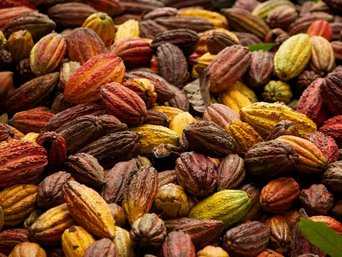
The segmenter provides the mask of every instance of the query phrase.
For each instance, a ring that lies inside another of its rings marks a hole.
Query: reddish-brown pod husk
[[[0,253],[2,253],[6,255],[10,254],[14,247],[20,243],[29,241],[29,234],[27,229],[19,228],[16,228],[12,229],[8,229],[1,232],[0,233]]]
[[[332,40],[333,34],[332,28],[329,22],[328,22],[324,20],[317,20],[312,23],[308,29],[307,34],[310,36],[321,36],[330,41]]]
[[[341,88],[342,80],[342,72],[335,70],[327,75],[324,79],[322,83],[322,95],[325,103],[329,111],[334,115],[338,115],[342,114],[342,86]]]
[[[241,119],[237,113],[227,106],[223,104],[216,103],[212,103],[206,108],[204,113],[203,115],[203,119],[214,122],[215,123],[221,127],[224,128],[233,120],[237,119]]]
[[[102,238],[102,239],[96,241],[89,246],[85,252],[83,256],[84,257],[115,257],[116,255],[115,244],[110,239],[106,238]]]
[[[170,233],[169,233],[165,240],[164,241],[162,248],[163,256],[166,257],[177,257],[181,256],[194,257],[196,256],[196,252],[190,236],[181,231],[174,231]]]
[[[246,172],[243,159],[236,154],[230,154],[223,159],[222,159],[217,169],[218,171],[218,177],[217,182],[218,190],[229,189],[235,189],[239,188],[244,180],[246,175]]]
[[[38,12],[32,8],[25,6],[11,6],[5,7],[4,5],[4,7],[0,9],[0,29],[3,31],[7,24],[11,21],[25,14],[33,13]]]
[[[322,182],[330,189],[334,192],[342,192],[342,185],[341,180],[342,182],[342,161],[339,160],[328,165],[327,169],[326,170],[323,174],[322,177]]]
[[[287,222],[285,216],[276,215],[269,218],[265,221],[265,223],[270,229],[270,240],[269,245],[278,252],[281,253],[285,254],[288,252],[291,242],[291,228]]]
[[[324,134],[332,137],[340,148],[342,147],[342,115],[338,115],[325,121],[319,131],[324,133]]]

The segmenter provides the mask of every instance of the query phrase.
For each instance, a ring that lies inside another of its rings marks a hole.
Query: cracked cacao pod
[[[331,188],[333,192],[342,192],[342,168],[341,170],[342,165],[342,161],[337,161],[328,165],[328,166],[325,172],[323,173],[322,178],[322,182],[330,188]]]
[[[253,177],[261,179],[278,177],[282,176],[287,175],[295,169],[297,164],[299,161],[299,155],[295,151],[295,150],[290,144],[286,142],[282,142],[274,140],[263,142],[255,144],[246,154],[244,160],[246,167],[247,173]]]
[[[113,238],[115,235],[115,222],[109,207],[103,198],[94,190],[90,188],[75,181],[68,181],[63,188],[64,199],[68,206],[69,211],[74,220],[76,220],[78,224],[82,224],[86,229],[95,235],[101,238],[104,237]]]
[[[2,157],[0,163],[0,186],[5,187],[13,185],[20,183],[25,183],[33,181],[39,177],[46,167],[48,163],[47,156],[45,149],[37,144],[22,140],[13,139],[1,143],[0,148],[0,154]]]
[[[327,75],[324,79],[322,85],[322,95],[325,103],[328,108],[329,112],[330,110],[334,115],[338,115],[342,114],[341,100],[342,94],[341,84],[342,76],[341,72],[339,72],[335,70]]]
[[[333,208],[334,202],[334,198],[333,196],[327,189],[323,184],[312,184],[309,188],[305,189],[302,190],[299,199],[307,214],[311,216],[314,215],[325,215]]]
[[[272,180],[263,187],[260,194],[260,201],[262,208],[268,212],[275,213],[282,213],[288,210],[292,207],[294,201],[299,197],[300,193],[300,185],[292,178],[282,177]]]
[[[194,243],[195,247],[199,249],[205,246],[216,243],[219,239],[222,232],[222,222],[215,220],[203,220],[191,218],[182,217],[182,218],[168,220],[164,221],[168,232],[175,231],[182,231],[190,236],[193,243]]]
[[[173,257],[180,256],[195,257],[196,253],[194,245],[191,240],[191,237],[187,234],[181,231],[174,231],[170,233],[169,233],[165,239],[162,248],[163,256],[166,257]]]
[[[217,125],[213,122],[209,121],[197,121],[187,126],[183,131],[183,136],[185,139],[189,149],[201,153],[211,156],[224,156],[228,154],[233,152],[235,147],[235,141],[233,137],[226,131],[222,128]]]
[[[286,220],[285,217],[278,215],[268,218],[265,222],[265,223],[270,229],[270,238],[269,245],[278,252],[281,253],[286,254],[288,251],[290,247],[291,241],[291,229]]]
[[[76,28],[69,33],[65,38],[67,46],[68,51],[68,55],[71,61],[78,61],[82,66],[85,62],[99,54],[102,54],[106,52],[104,43],[96,33],[96,32],[89,28]]]
[[[107,238],[103,238],[94,242],[88,247],[83,256],[84,257],[109,257],[116,256],[116,252],[114,243],[111,240]]]
[[[135,243],[139,249],[156,250],[160,249],[166,236],[166,228],[163,220],[158,217],[155,213],[146,213],[142,216],[131,224],[130,236]]]
[[[33,73],[38,76],[50,73],[54,71],[61,63],[64,56],[66,52],[66,43],[64,39],[60,34],[54,33],[50,33],[39,40],[33,47],[30,54],[30,66]]]
[[[28,134],[26,133],[32,132],[39,133],[41,129],[42,128],[43,128],[54,115],[51,112],[47,111],[42,111],[34,109],[30,109],[30,110],[18,112],[14,114],[14,115],[8,122],[9,124],[17,129],[23,133]]]
[[[144,122],[147,110],[146,105],[142,99],[135,92],[128,88],[118,83],[113,82],[105,85],[101,87],[100,92],[102,100],[107,111],[116,117],[123,122],[129,125],[136,126]]]
[[[39,183],[37,188],[38,192],[37,197],[37,203],[40,208],[46,209],[54,207],[63,203],[64,203],[64,200],[62,190],[64,185],[68,181],[73,179],[70,173],[67,173],[63,171],[59,171],[48,176],[41,182]]]
[[[83,183],[89,186],[94,186],[92,187],[100,186],[106,183],[105,176],[106,175],[102,166],[98,163],[97,159],[90,155],[85,153],[77,153],[74,155],[69,155],[66,161],[65,165],[67,169],[71,174],[78,182]]]
[[[132,174],[127,181],[125,188],[123,192],[123,197],[122,206],[125,212],[128,221],[131,224],[142,216],[150,211],[152,207],[154,199],[158,189],[158,184],[157,171],[152,167],[141,167],[138,171]]]
[[[154,200],[153,210],[154,208],[158,214],[159,213],[163,218],[169,219],[186,216],[188,213],[190,208],[190,204],[187,196],[183,187],[172,183],[168,183],[161,186],[158,180],[158,190]],[[159,175],[158,178],[159,179]]]
[[[311,59],[309,63],[309,67],[318,74],[323,77],[332,71],[335,67],[335,58],[334,51],[330,42],[323,37],[319,36],[312,36],[311,39],[312,51],[311,55]]]
[[[7,99],[4,102],[4,107],[7,112],[13,114],[16,112],[25,110],[36,107],[43,103],[50,95],[54,90],[57,85],[59,77],[59,73],[57,72],[52,73],[37,77],[25,83],[18,88],[12,91],[7,95]]]
[[[309,36],[319,36],[323,37],[329,41],[331,41],[333,37],[333,35],[332,26],[327,21],[323,20],[317,20],[312,23],[308,29],[308,31],[307,32]]]
[[[341,149],[342,145],[342,125],[341,127],[342,121],[342,115],[337,115],[339,116],[334,116],[334,117],[329,119],[324,122],[322,127],[319,130],[319,131],[325,133],[323,134],[333,137],[337,144]]]
[[[278,103],[272,103],[258,102],[245,107],[240,110],[240,114],[241,120],[250,124],[264,139],[268,136],[276,124],[282,120],[286,119],[292,121],[297,127],[300,135],[302,135],[316,131],[317,127],[315,123],[305,115],[294,111],[289,107],[285,105]]]
[[[52,208],[48,210],[39,216],[28,229],[30,234],[30,238],[35,242],[46,245],[55,244],[61,240],[61,237],[64,231],[73,225],[74,225],[74,221],[71,217],[68,208],[66,204],[62,204]]]
[[[39,246],[38,244],[29,242],[24,242],[15,246],[13,250],[9,255],[9,257],[24,257],[28,256],[37,257],[46,257],[46,253],[44,249]]]
[[[324,156],[319,148],[313,143],[308,140],[301,138],[297,136],[288,135],[284,135],[279,137],[275,140],[284,142],[291,145],[297,154],[298,154],[299,158],[298,162],[296,164],[296,169],[300,172],[308,174],[322,173],[326,168],[327,164],[327,160]]]
[[[323,81],[322,77],[315,80],[305,89],[300,98],[297,105],[296,110],[297,111],[304,114],[315,122],[319,126],[326,120],[328,116],[328,112],[324,104],[324,100],[322,91],[323,89],[322,85]]]
[[[245,178],[246,172],[243,159],[236,154],[229,154],[221,161],[217,169],[218,171],[217,185],[219,192],[220,190],[229,189],[237,189],[241,185]]]
[[[31,49],[33,48],[34,44],[31,34],[28,30],[20,30],[11,34],[8,39],[8,49],[12,56],[14,61],[17,62],[30,56]]]
[[[248,222],[235,227],[228,230],[225,234],[223,241],[223,246],[229,254],[235,254],[239,256],[254,256],[266,249],[270,236],[270,229],[264,224],[258,221],[254,221]]]
[[[67,83],[64,90],[64,96],[66,100],[70,102],[75,104],[95,102],[101,98],[100,94],[100,90],[101,86],[107,83],[114,82],[122,82],[124,75],[125,71],[125,67],[121,59],[115,55],[111,54],[100,54],[90,59],[79,68],[71,77]]]
[[[313,143],[319,148],[326,159],[327,159],[328,163],[330,163],[334,162],[338,160],[339,152],[338,146],[337,145],[334,139],[330,136],[326,135],[322,132],[316,131],[316,132],[308,134],[305,139],[307,139]]]
[[[233,45],[222,50],[212,61],[208,67],[208,78],[210,82],[209,90],[213,93],[218,93],[222,92],[231,87],[242,77],[247,70],[250,64],[251,60],[251,54],[247,48],[240,45]]]
[[[4,225],[13,227],[21,223],[35,208],[37,192],[37,188],[35,185],[27,184],[20,184],[9,187],[6,188],[0,192],[0,206],[2,207],[4,215]]]
[[[186,152],[179,155],[181,156],[176,160],[176,165],[175,169],[178,183],[186,189],[190,193],[195,196],[202,197],[208,196],[213,193],[216,187],[217,181],[217,172],[214,166],[214,164],[209,158],[202,154],[193,152]]]
[[[64,253],[66,257],[82,257],[85,255],[84,254],[91,244],[95,242],[95,241],[92,235],[87,232],[83,227],[79,226],[72,226],[67,229],[66,229],[62,235],[62,248]]]
[[[224,128],[228,125],[234,120],[239,120],[240,118],[238,114],[226,105],[217,103],[211,103],[206,109],[203,115],[203,119],[206,120],[211,121],[215,123],[221,127]]]
[[[0,253],[4,254],[6,256],[11,253],[11,252],[16,245],[18,245],[23,242],[28,242],[29,240],[29,234],[27,229],[19,228],[15,228],[13,229],[8,229],[1,232],[0,233]]]

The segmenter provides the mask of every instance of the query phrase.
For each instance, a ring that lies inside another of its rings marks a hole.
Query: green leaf
[[[248,47],[250,51],[257,51],[259,50],[266,51],[266,52],[270,50],[275,44],[273,43],[259,43],[257,44],[249,45]]]
[[[324,223],[322,222],[315,222],[311,220],[302,218],[298,224],[301,231],[305,237],[309,242],[317,247],[332,257],[342,257],[342,236],[339,235],[333,230]]]

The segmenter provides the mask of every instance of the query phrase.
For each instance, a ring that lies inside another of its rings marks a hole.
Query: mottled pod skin
[[[285,254],[289,249],[291,242],[291,230],[290,226],[287,222],[285,217],[280,215],[276,215],[269,218],[265,221],[265,223],[270,229],[270,240],[269,245],[280,253],[284,253]]]
[[[330,111],[335,115],[341,115],[342,113],[342,106],[341,102],[342,96],[342,90],[341,86],[342,76],[341,72],[340,72],[336,70],[327,75],[324,79],[322,85],[322,95],[325,103],[329,111]]]
[[[163,255],[165,257],[174,257],[181,256],[194,257],[196,256],[196,252],[190,236],[181,231],[174,231],[170,233],[169,233],[164,242],[162,247]]]
[[[103,238],[94,242],[88,247],[83,256],[84,257],[112,257],[116,256],[116,252],[115,245],[110,239],[106,238]]]
[[[29,234],[27,229],[21,228],[16,228],[12,229],[7,229],[0,232],[0,253],[4,254],[4,256],[6,256],[11,253],[11,252],[15,246],[23,242],[25,242],[29,241]]]
[[[243,159],[236,154],[230,154],[224,158],[220,163],[217,169],[218,171],[218,177],[217,182],[218,190],[229,189],[234,189],[239,188],[245,178],[246,172]]]
[[[38,76],[46,74],[51,72],[55,70],[60,64],[65,55],[67,46],[65,41],[63,37],[59,34],[55,33],[52,33],[45,36],[38,41],[33,47],[30,54],[30,67],[34,74]]]
[[[318,130],[320,131],[327,135],[333,137],[340,149],[342,146],[342,115],[338,115],[331,118],[324,122],[323,126]]]
[[[225,128],[230,122],[234,120],[239,119],[239,115],[237,113],[227,106],[223,104],[215,103],[211,103],[206,109],[203,115],[203,119],[210,121],[212,121],[223,128]]]
[[[9,38],[8,39],[8,50],[10,51],[15,62],[17,62],[21,60],[30,56],[31,49],[33,48],[34,44],[31,34],[28,30],[20,30],[11,34]]]
[[[9,257],[23,257],[27,256],[36,257],[45,257],[47,256],[45,251],[39,244],[35,243],[28,242],[24,242],[15,246],[13,250],[9,255]]]

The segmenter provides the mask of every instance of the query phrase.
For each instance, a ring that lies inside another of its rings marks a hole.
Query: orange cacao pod
[[[39,246],[38,244],[29,242],[24,242],[20,244],[16,245],[13,250],[10,254],[9,257],[28,257],[26,256],[35,257],[46,257],[46,253],[44,249]]]
[[[333,33],[331,25],[327,21],[323,20],[317,20],[312,23],[308,29],[307,33],[311,36],[321,36],[328,40],[329,41],[331,41],[333,36]]]

